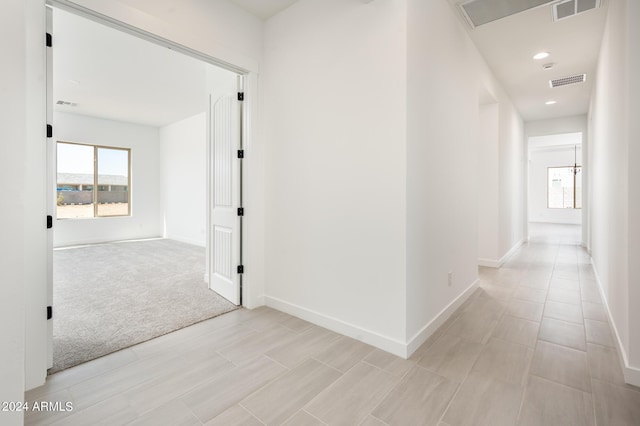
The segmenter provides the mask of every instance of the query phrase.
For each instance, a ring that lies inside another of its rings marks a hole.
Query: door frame
[[[122,5],[114,6],[98,3],[89,3],[96,9],[104,10],[108,15],[87,7],[72,2],[68,0],[44,0],[45,9],[53,7],[66,11],[127,33],[202,61],[233,72],[237,74],[243,78],[244,106],[241,125],[245,155],[250,157],[253,144],[254,133],[253,129],[257,106],[258,78],[258,63],[240,55],[218,49],[221,57],[231,57],[233,60],[225,60],[199,50],[192,48],[125,22],[129,18],[126,13],[118,13],[116,9]],[[254,271],[264,266],[259,256],[263,242],[263,238],[260,233],[256,233],[251,239],[247,239],[247,231],[254,226],[260,230],[261,222],[256,215],[254,220],[245,220],[244,233],[241,242],[242,246],[250,249],[244,251],[243,255],[246,263],[255,258],[259,260]],[[255,287],[249,285],[252,275],[244,272],[242,281],[241,294],[243,305],[252,308],[263,304],[262,292],[263,282],[257,278]],[[40,336],[30,336],[38,341],[51,342],[49,338],[51,322],[43,329],[47,334]],[[246,204],[254,192],[251,186],[246,184],[249,179],[242,177],[245,184],[244,195]],[[47,257],[52,256],[53,248],[53,239],[47,242]],[[248,172],[250,180],[254,180],[260,176],[260,170]],[[244,162],[243,169],[251,168],[251,164],[258,164],[250,160]],[[47,280],[52,282],[52,267],[47,272]],[[40,366],[34,365],[34,369],[44,368],[44,377],[48,367],[44,365]],[[47,343],[47,351],[51,354],[51,343]],[[212,190],[207,182],[207,194]],[[48,283],[46,291],[51,292],[51,287]],[[54,167],[50,158],[48,167]],[[109,15],[120,17],[121,21]],[[48,62],[43,58],[44,66]],[[50,182],[46,182],[48,191]],[[252,277],[259,277],[259,272]],[[253,241],[258,242],[254,248]],[[33,304],[37,301],[26,301]],[[211,262],[208,258],[207,264]],[[251,244],[246,243],[251,240]]]

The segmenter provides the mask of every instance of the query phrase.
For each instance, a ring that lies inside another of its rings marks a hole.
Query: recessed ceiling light
[[[532,58],[537,60],[546,58],[551,54],[548,52],[540,52],[533,56],[534,57]]]
[[[552,100],[550,101],[548,101],[544,104],[548,105],[552,105],[557,103],[556,101]]]

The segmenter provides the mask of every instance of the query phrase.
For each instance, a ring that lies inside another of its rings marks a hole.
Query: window
[[[582,191],[581,184],[581,166],[568,166],[564,167],[548,167],[548,208],[563,208],[580,209],[582,205],[581,195]]]
[[[117,148],[62,142],[57,142],[57,218],[62,219],[115,216],[130,216],[130,149]]]

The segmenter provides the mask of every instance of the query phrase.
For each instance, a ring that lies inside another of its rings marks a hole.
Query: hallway
[[[408,361],[272,309],[239,310],[53,375],[43,387],[27,393],[27,400],[73,402],[74,411],[51,413],[27,412],[26,424],[84,425],[89,424],[220,425],[303,424],[396,425],[419,424],[448,425],[640,425],[640,389],[624,384],[618,357],[587,254],[579,246],[532,243],[524,246],[500,269],[480,268],[480,288]]]

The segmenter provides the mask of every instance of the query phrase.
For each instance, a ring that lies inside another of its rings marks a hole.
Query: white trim
[[[407,347],[407,353],[409,357],[454,313],[475,291],[479,285],[479,279],[476,279],[473,283],[446,307],[434,318],[409,340]]]
[[[623,374],[625,382],[632,385],[640,386],[640,368],[633,367],[629,364],[627,355],[626,353],[616,326],[605,295],[599,275],[592,257],[590,257],[591,264],[598,287],[607,315],[610,328],[613,332],[617,344],[618,352],[622,366]]]
[[[267,306],[289,314],[305,320],[338,333],[355,339],[376,347],[382,350],[403,358],[407,359],[407,345],[402,342],[356,325],[348,323],[336,318],[331,317],[315,311],[295,305],[274,297],[266,296],[264,298]]]
[[[509,251],[498,260],[488,259],[482,258],[478,258],[478,265],[483,266],[496,268],[500,268],[522,245],[524,243],[524,239],[520,239]]]

